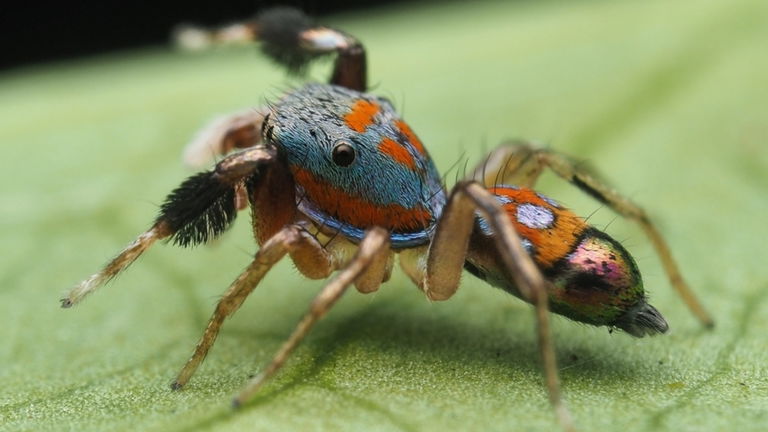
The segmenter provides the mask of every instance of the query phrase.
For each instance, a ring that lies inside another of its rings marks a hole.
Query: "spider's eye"
[[[354,148],[345,142],[341,142],[334,147],[332,152],[332,156],[333,162],[337,165],[342,167],[346,167],[350,165],[354,160],[356,155]]]

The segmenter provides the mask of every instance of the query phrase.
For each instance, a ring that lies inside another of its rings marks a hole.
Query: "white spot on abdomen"
[[[551,227],[554,221],[554,214],[548,209],[537,205],[525,203],[527,204],[522,204],[517,207],[517,218],[518,222],[530,228],[537,229],[543,229]]]

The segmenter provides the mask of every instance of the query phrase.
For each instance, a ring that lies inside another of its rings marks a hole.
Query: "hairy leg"
[[[267,241],[256,254],[253,261],[243,273],[232,283],[218,303],[214,312],[193,354],[180,372],[172,385],[172,389],[179,389],[185,385],[205,358],[216,339],[224,320],[238,310],[244,301],[255,288],[270,269],[288,253],[300,249],[322,248],[315,239],[300,227],[295,225],[287,225]],[[316,265],[325,265],[328,272],[333,264],[329,260],[324,263],[315,262]]]
[[[491,193],[475,182],[465,182],[455,185],[436,229],[435,235],[429,249],[422,288],[431,300],[444,300],[449,298],[457,291],[475,221],[476,211],[480,211],[486,217],[496,234],[494,238],[496,250],[505,266],[508,276],[512,278],[523,296],[535,306],[538,342],[543,364],[549,398],[555,410],[559,421],[565,430],[573,430],[574,426],[569,411],[562,400],[556,362],[554,346],[550,330],[546,281],[540,271],[522,245],[521,238],[516,232],[507,214]]]
[[[230,25],[217,29],[209,30],[191,27],[185,27],[176,32],[176,40],[183,47],[191,49],[204,48],[214,43],[236,43],[246,41],[261,41],[262,51],[276,62],[284,66],[292,73],[301,73],[312,60],[325,55],[337,54],[329,83],[360,91],[367,90],[367,65],[365,47],[353,36],[338,30],[318,25],[304,13],[294,8],[276,7],[262,12],[254,20]]]
[[[265,108],[250,108],[242,111],[216,118],[201,129],[185,148],[182,157],[184,163],[188,166],[199,169],[204,167],[211,161],[218,157],[226,155],[235,150],[255,146],[261,142],[261,131],[264,118],[269,111]]]
[[[324,316],[343,294],[350,285],[362,278],[378,278],[379,282],[384,278],[386,266],[379,263],[387,261],[386,257],[389,253],[389,234],[381,228],[373,228],[367,232],[360,244],[356,255],[323,289],[313,301],[308,311],[299,323],[294,331],[264,370],[250,381],[233,401],[234,406],[239,406],[245,402],[272,376],[282,367],[292,352],[309,332],[316,322]]]
[[[169,239],[180,246],[190,246],[206,242],[218,236],[230,226],[236,216],[235,197],[237,188],[247,177],[257,181],[261,171],[269,168],[277,160],[275,148],[258,147],[245,150],[231,155],[219,162],[213,170],[199,173],[189,178],[167,196],[152,227],[142,234],[122,251],[101,270],[74,287],[61,302],[63,307],[68,308],[75,304],[123,271],[154,243],[160,239]]]

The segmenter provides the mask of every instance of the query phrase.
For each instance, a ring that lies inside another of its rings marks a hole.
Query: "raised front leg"
[[[265,54],[294,73],[301,73],[310,62],[318,57],[330,54],[337,54],[329,83],[364,92],[367,88],[366,53],[362,43],[353,36],[339,30],[317,25],[307,16],[297,9],[285,7],[277,7],[263,11],[253,20],[212,30],[187,27],[177,32],[176,38],[181,46],[194,49],[205,47],[212,43],[228,43],[257,40],[262,42],[262,49]]]
[[[620,215],[637,223],[649,238],[664,267],[671,284],[692,312],[705,327],[713,327],[714,321],[684,279],[667,243],[647,214],[642,208],[612,188],[585,165],[574,161],[566,156],[550,150],[534,148],[525,142],[519,141],[501,146],[492,152],[484,162],[475,169],[473,178],[490,188],[497,185],[513,185],[530,187],[534,185],[544,168],[549,168],[557,175],[607,206]]]

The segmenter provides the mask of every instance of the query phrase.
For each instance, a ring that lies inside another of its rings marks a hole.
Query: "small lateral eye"
[[[332,155],[333,162],[337,165],[342,167],[346,167],[350,165],[354,160],[356,156],[355,150],[352,146],[345,142],[340,142],[333,148]]]

